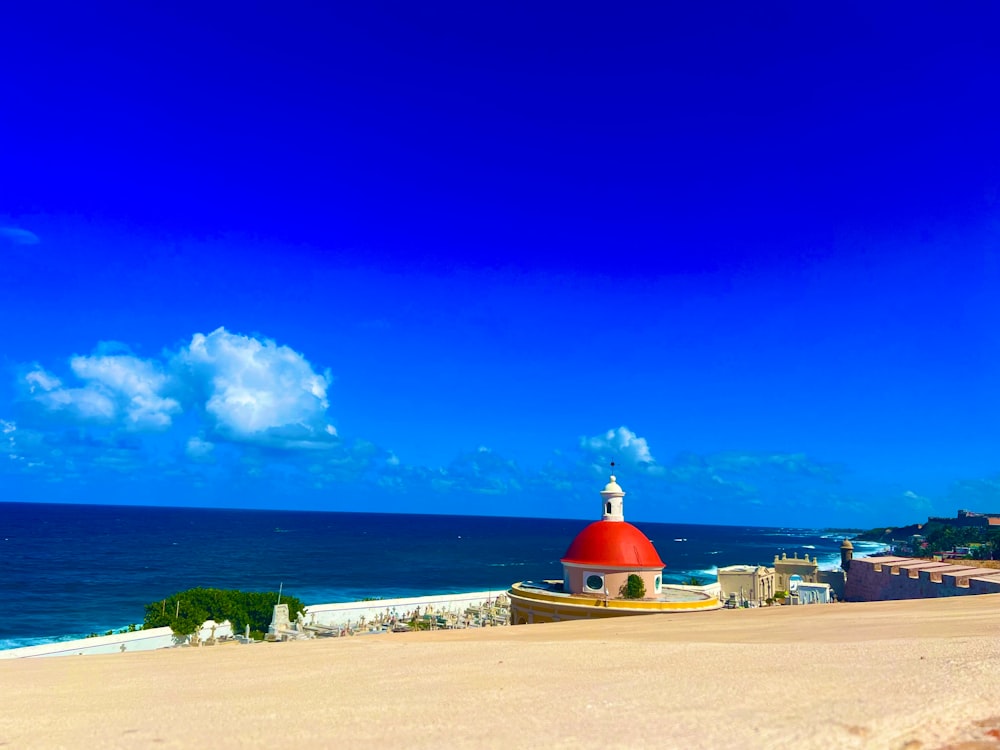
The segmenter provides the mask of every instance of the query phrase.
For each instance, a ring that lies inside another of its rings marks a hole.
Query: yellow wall
[[[673,612],[690,612],[717,608],[721,605],[716,597],[708,597],[704,600],[689,602],[671,602],[632,600],[603,600],[602,598],[582,595],[561,595],[522,589],[516,584],[507,592],[511,602],[511,623],[516,625],[537,623]]]

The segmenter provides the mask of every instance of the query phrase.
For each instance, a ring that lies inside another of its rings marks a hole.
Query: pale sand
[[[202,648],[130,654],[0,662],[0,745],[19,747],[269,747],[300,748],[522,747],[845,748],[1000,748],[1000,595],[931,600],[723,611],[478,630],[369,636],[297,643]]]

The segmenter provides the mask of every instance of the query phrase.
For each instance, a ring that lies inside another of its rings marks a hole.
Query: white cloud
[[[4,226],[0,228],[0,238],[5,238],[14,244],[25,245],[29,245],[38,244],[40,240],[37,235],[30,231],[16,227]]]
[[[181,405],[177,400],[161,395],[169,386],[168,378],[153,361],[140,359],[131,355],[112,355],[108,356],[74,357],[71,361],[71,368],[80,379],[88,382],[88,388],[112,398],[118,403],[127,425],[130,429],[145,430],[163,429],[171,425],[173,415],[180,413]]]
[[[66,387],[60,379],[41,368],[32,369],[22,378],[29,398],[49,412],[60,412],[83,422],[110,424],[120,421],[129,430],[161,430],[170,426],[172,416],[182,411],[179,402],[162,394],[169,384],[168,379],[154,362],[129,355],[95,356],[90,357],[76,356],[70,360],[71,368],[78,379],[84,382],[83,387]]]
[[[116,405],[108,394],[92,388],[65,388],[60,379],[48,373],[44,369],[38,368],[27,373],[23,379],[29,398],[47,411],[64,413],[84,422],[108,423],[114,420],[117,412]]]
[[[653,468],[655,461],[651,453],[646,439],[640,437],[626,427],[622,426],[616,429],[612,429],[601,435],[593,437],[580,439],[580,445],[582,450],[591,457],[606,460],[613,459],[617,463],[636,467]]]
[[[2,435],[2,443],[10,460],[23,460],[21,456],[16,452],[17,446],[15,438],[16,428],[16,423],[12,421],[7,421],[0,418],[0,435]]]
[[[60,378],[36,364],[28,366],[19,379],[24,419],[42,428],[72,424],[134,432],[164,431],[174,426],[175,418],[187,409],[193,419],[204,419],[199,438],[183,439],[184,453],[194,461],[211,457],[214,443],[228,441],[273,448],[311,450],[331,447],[340,443],[336,428],[327,420],[329,375],[316,373],[302,354],[271,340],[231,334],[221,327],[209,334],[194,334],[189,345],[164,360],[138,358],[121,345],[102,342],[91,355],[69,358],[70,377]]]
[[[179,352],[174,363],[205,397],[204,408],[218,434],[230,440],[289,448],[307,448],[328,444],[337,431],[326,421],[328,376],[317,374],[302,355],[286,346],[278,346],[274,341],[232,334],[220,327],[209,334],[195,334],[189,346]]]
[[[62,383],[57,377],[53,376],[41,369],[37,369],[27,373],[24,379],[29,388],[29,392],[33,393],[38,389],[45,391],[51,391],[61,387]]]

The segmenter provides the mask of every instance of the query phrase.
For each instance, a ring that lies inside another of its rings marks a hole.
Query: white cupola
[[[608,483],[601,492],[603,501],[602,508],[602,520],[607,521],[624,521],[623,508],[623,498],[625,494],[621,487],[617,484],[615,475],[612,474]],[[614,465],[612,462],[612,470]]]

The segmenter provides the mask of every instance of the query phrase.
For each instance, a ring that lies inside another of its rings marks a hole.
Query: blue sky
[[[630,520],[860,526],[910,522],[962,508],[1000,512],[1000,312],[1000,161],[996,9],[986,2],[946,9],[919,4],[679,8],[568,5],[470,7],[465,4],[280,9],[251,4],[161,9],[35,6],[7,11],[0,86],[0,483],[3,500],[594,517],[609,461],[617,461]]]

